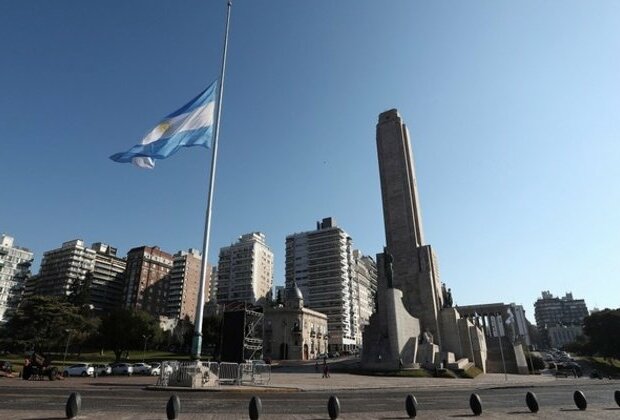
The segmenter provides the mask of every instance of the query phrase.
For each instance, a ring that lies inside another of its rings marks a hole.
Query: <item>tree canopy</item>
[[[116,309],[101,319],[101,323],[99,327],[99,339],[102,346],[108,348],[113,351],[117,362],[120,361],[123,354],[127,357],[129,350],[134,350],[142,348],[145,344],[145,340],[151,343],[161,341],[163,332],[156,319],[146,312],[138,310],[128,309]]]
[[[584,319],[584,333],[588,336],[592,350],[603,357],[611,357],[620,359],[620,309],[611,310],[610,308],[594,313]]]
[[[96,321],[84,315],[79,307],[72,304],[63,297],[35,295],[23,302],[6,324],[3,329],[4,340],[10,344],[15,350],[32,350],[40,352],[59,351],[64,347],[70,334],[72,343],[78,343],[86,339],[88,335],[94,332],[96,327]]]

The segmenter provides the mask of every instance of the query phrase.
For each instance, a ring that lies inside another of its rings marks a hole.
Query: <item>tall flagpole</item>
[[[218,99],[211,164],[209,186],[205,220],[205,227],[203,239],[200,283],[197,307],[196,306],[195,328],[192,346],[192,358],[196,360],[200,360],[202,344],[202,328],[205,299],[204,295],[207,275],[208,264],[207,264],[211,222],[212,205],[214,189],[217,157],[219,132],[224,85],[229,29],[232,1],[228,0],[227,5],[227,13],[221,71],[219,82]]]

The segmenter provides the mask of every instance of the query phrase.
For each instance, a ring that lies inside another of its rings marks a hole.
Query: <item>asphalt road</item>
[[[578,412],[573,401],[574,384],[555,383],[530,387],[501,387],[474,390],[481,396],[485,413],[492,413],[494,418],[504,418],[508,415],[529,415],[525,402],[526,391],[534,391],[542,408],[538,418],[620,418],[620,409],[614,401],[614,391],[620,388],[619,381],[583,380],[578,386],[588,398],[588,412]],[[116,387],[91,387],[81,390],[83,418],[165,418],[165,404],[172,393],[167,391],[152,391],[120,385]],[[1,386],[0,391],[0,419],[23,418],[62,418],[70,389],[49,387],[17,388]],[[335,391],[341,403],[342,418],[405,418],[404,402],[408,389],[351,390]],[[247,418],[248,403],[252,394],[241,392],[179,392],[183,418],[207,418],[200,415],[208,414],[210,418]],[[260,394],[263,404],[264,418],[308,418],[316,420],[328,418],[326,407],[331,392],[313,392],[265,392]],[[419,404],[419,418],[437,418],[466,417],[471,415],[468,403],[472,390],[447,388],[416,390],[415,395]],[[50,417],[50,413],[58,413],[58,417]],[[362,413],[373,413],[370,417]]]

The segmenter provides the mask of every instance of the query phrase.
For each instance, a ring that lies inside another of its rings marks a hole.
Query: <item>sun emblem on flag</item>
[[[171,126],[172,125],[168,122],[163,122],[159,124],[157,128],[162,134],[166,132]]]

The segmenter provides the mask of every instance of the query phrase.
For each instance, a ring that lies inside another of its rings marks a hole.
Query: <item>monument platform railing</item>
[[[238,385],[251,384],[264,385],[269,383],[271,379],[271,366],[263,363],[242,363],[242,364],[222,362],[223,363],[211,362],[177,361],[164,361],[161,365],[161,370],[157,381],[156,386],[167,387],[210,387],[224,385]]]

